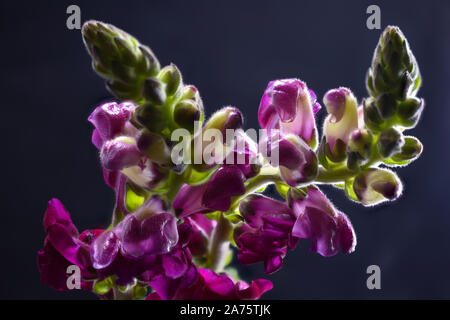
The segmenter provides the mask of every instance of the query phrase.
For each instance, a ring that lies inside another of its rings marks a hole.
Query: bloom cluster
[[[152,51],[130,35],[112,25],[90,20],[82,28],[84,42],[93,62],[93,68],[105,80],[108,90],[120,101],[105,103],[95,108],[88,119],[93,126],[92,143],[98,150],[105,183],[114,190],[116,197],[110,225],[104,229],[78,231],[62,203],[55,198],[50,201],[44,217],[44,227],[47,234],[43,248],[38,254],[38,263],[43,282],[58,290],[67,290],[67,267],[74,265],[80,269],[82,288],[93,292],[103,299],[257,299],[274,285],[268,280],[258,278],[249,284],[239,279],[237,272],[230,265],[235,249],[239,263],[248,264],[263,262],[266,274],[280,270],[288,250],[293,250],[300,241],[308,241],[312,252],[328,257],[341,253],[348,254],[355,250],[356,236],[349,218],[332,204],[319,188],[319,184],[330,184],[343,190],[350,199],[367,207],[398,198],[402,191],[401,181],[393,171],[386,168],[407,165],[421,154],[422,146],[418,138],[403,135],[403,131],[415,127],[425,104],[416,95],[421,80],[416,61],[403,34],[397,27],[387,27],[380,39],[367,75],[368,96],[359,104],[350,89],[341,87],[325,92],[323,102],[328,113],[320,140],[315,118],[321,107],[313,90],[299,79],[285,79],[270,81],[262,96],[258,112],[259,125],[265,130],[264,138],[257,142],[243,128],[243,115],[237,108],[229,106],[222,108],[205,121],[202,100],[196,86],[184,84],[180,71],[174,64],[162,68]],[[179,154],[173,135],[180,130],[186,131],[185,146],[189,146],[179,162],[173,154]],[[267,185],[274,185],[282,200],[273,199],[263,194]],[[198,161],[197,155],[212,149],[213,161]],[[220,133],[221,139],[212,139],[207,133],[211,128]],[[225,136],[231,129],[236,139],[225,142]],[[226,158],[240,161],[222,161]]]

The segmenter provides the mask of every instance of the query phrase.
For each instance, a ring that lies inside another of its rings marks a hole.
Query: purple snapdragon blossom
[[[42,282],[57,290],[68,290],[68,268],[79,268],[81,288],[92,292],[102,299],[170,300],[175,299],[258,299],[273,287],[272,282],[261,278],[248,282],[241,280],[233,262],[233,245],[237,250],[237,261],[244,265],[263,262],[266,274],[276,272],[283,266],[285,256],[300,243],[309,243],[310,251],[325,257],[352,253],[356,246],[356,234],[348,217],[334,206],[316,185],[330,184],[344,191],[348,198],[364,206],[370,206],[397,199],[404,189],[396,172],[379,166],[405,166],[419,157],[423,148],[418,138],[404,135],[404,131],[417,125],[424,108],[424,101],[416,96],[421,82],[418,66],[405,37],[397,27],[388,26],[382,34],[367,76],[368,97],[362,99],[360,105],[350,89],[341,87],[327,91],[322,99],[328,113],[323,124],[323,133],[319,139],[315,115],[321,108],[315,93],[302,81],[295,78],[270,81],[263,94],[258,111],[258,120],[264,134],[257,144],[243,128],[243,114],[238,108],[229,106],[221,108],[206,120],[198,88],[184,83],[180,70],[173,64],[162,67],[152,50],[127,33],[111,25],[96,21],[88,21],[82,26],[83,40],[92,59],[94,71],[104,79],[108,90],[121,102],[108,102],[96,107],[88,119],[93,125],[92,142],[97,149],[105,183],[115,191],[115,204],[110,225],[79,233],[61,202],[55,198],[50,201],[44,216],[44,228],[47,235],[37,257]],[[186,133],[181,144],[190,150],[180,158],[174,136],[181,132]],[[274,185],[281,199],[273,199],[264,194],[267,185]],[[212,150],[210,159],[203,159],[203,153]],[[226,141],[231,130],[233,142]],[[212,139],[209,130],[219,135]]]
[[[294,249],[300,239],[310,239],[310,250],[326,257],[336,255],[339,250],[347,254],[354,251],[356,244],[356,237],[352,225],[346,216],[335,208],[320,190],[308,187],[307,194],[296,194],[290,197],[289,204],[258,195],[249,196],[240,206],[240,211],[246,221],[235,233],[236,240],[239,250],[238,258],[241,263],[248,264],[263,261],[265,266],[266,273],[271,273],[278,270],[282,265],[287,249]]]
[[[314,116],[321,108],[313,91],[307,87],[305,83],[297,79],[283,79],[269,82],[261,100],[258,112],[258,119],[262,128],[267,130],[267,137],[260,142],[260,147],[266,155],[270,156],[269,162],[273,165],[279,167],[281,177],[289,185],[294,187],[300,184],[314,180],[317,175],[317,157],[314,151],[317,141],[317,131]],[[271,157],[276,154],[275,160]]]
[[[49,202],[44,218],[44,228],[47,233],[43,249],[38,252],[38,265],[42,277],[42,281],[57,290],[68,290],[66,282],[68,275],[66,272],[68,266],[75,265],[80,268],[83,280],[82,287],[88,290],[92,286],[92,282],[83,281],[93,279],[95,275],[90,272],[93,265],[90,253],[90,249],[94,241],[104,230],[87,230],[80,234],[74,225],[70,216],[61,202],[57,199],[53,199]]]
[[[159,168],[138,148],[137,139],[140,135],[139,131],[130,121],[135,110],[136,106],[131,102],[126,102],[119,104],[111,102],[98,106],[87,119],[95,126],[92,136],[92,142],[100,151],[100,159],[104,172],[105,181],[112,187],[116,184],[117,175],[121,172],[129,177],[135,183],[143,187],[151,187],[157,184],[162,178],[163,174]]]

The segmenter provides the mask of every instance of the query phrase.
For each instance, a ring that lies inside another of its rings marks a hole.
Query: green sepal
[[[345,186],[344,187],[345,193],[349,199],[353,200],[354,201],[359,201],[357,196],[355,192],[354,193],[353,184],[355,179],[354,177],[349,179],[348,178],[345,182]]]
[[[114,285],[114,281],[113,281],[112,277],[108,277],[103,280],[98,281],[98,280],[94,282],[93,290],[96,294],[103,295],[107,294],[111,289]]]
[[[200,185],[208,181],[215,172],[217,171],[218,167],[213,168],[213,170],[205,171],[201,172],[194,169],[191,165],[185,170],[184,175],[184,181],[188,184],[192,186],[195,186]]]
[[[127,184],[126,189],[126,195],[125,204],[126,208],[129,212],[133,212],[137,210],[145,201],[146,197],[137,193],[133,190],[129,184]]]
[[[287,197],[288,192],[290,188],[290,186],[283,182],[276,182],[275,185],[276,189],[281,196],[286,199]]]
[[[148,287],[137,284],[133,289],[132,294],[132,299],[137,300],[141,300],[145,299],[148,293]]]

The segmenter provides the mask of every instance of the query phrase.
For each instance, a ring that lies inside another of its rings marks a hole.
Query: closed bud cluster
[[[128,99],[136,101],[141,100],[142,88],[144,79],[155,76],[159,73],[160,66],[159,62],[151,50],[147,47],[139,43],[135,38],[123,31],[109,24],[97,21],[89,21],[84,24],[82,29],[83,39],[86,47],[93,60],[93,68],[99,75],[106,79],[106,83],[109,90],[116,96],[121,99]]]
[[[423,100],[415,97],[420,86],[421,78],[418,66],[415,58],[410,49],[407,41],[402,32],[396,27],[388,26],[381,37],[373,57],[372,65],[367,74],[367,88],[372,98],[366,99],[363,104],[364,108],[364,119],[367,127],[374,131],[382,131],[393,126],[398,126],[404,128],[411,128],[415,126],[420,118],[424,104]]]
[[[402,100],[409,96],[414,96],[420,85],[420,74],[416,60],[405,37],[398,27],[388,26],[381,36],[372,61],[372,65],[367,74],[367,87],[372,96],[377,97],[382,94],[387,93],[391,94],[396,100]]]

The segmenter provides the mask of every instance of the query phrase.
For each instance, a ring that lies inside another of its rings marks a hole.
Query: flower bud
[[[197,102],[201,101],[200,95],[198,89],[193,85],[186,85],[183,87],[181,99],[183,99],[181,100],[188,99],[193,100]]]
[[[220,130],[225,137],[226,129],[232,129],[234,130],[242,128],[243,124],[243,117],[241,113],[237,108],[231,107],[224,107],[213,114],[207,122],[203,130],[205,131],[209,129],[216,129]]]
[[[381,131],[384,124],[383,119],[376,104],[376,100],[372,98],[368,98],[370,99],[365,99],[363,102],[363,108],[364,122],[367,128],[374,131]]]
[[[202,111],[199,106],[194,100],[187,99],[181,101],[175,106],[174,113],[174,120],[179,126],[188,130],[192,133],[194,131],[194,127],[195,121],[200,121]]]
[[[399,131],[394,128],[389,128],[381,133],[378,139],[377,144],[378,150],[380,154],[383,158],[388,158],[394,153],[400,150],[404,143],[403,135]]]
[[[372,143],[372,134],[369,130],[363,129],[358,129],[353,131],[350,135],[347,150],[351,152],[357,152],[362,158],[366,159],[370,157],[370,150]]]
[[[347,166],[351,169],[356,169],[357,166],[365,163],[369,158],[371,154],[371,149],[373,137],[371,131],[364,129],[357,129],[350,134],[349,140],[347,148],[348,157],[347,162]]]
[[[86,47],[93,60],[93,68],[100,76],[106,79],[108,89],[119,98],[126,99],[140,100],[140,95],[142,87],[142,82],[144,78],[153,77],[158,74],[160,67],[159,62],[149,48],[140,44],[137,40],[127,33],[111,25],[92,20],[85,23],[82,29],[83,39]]]
[[[397,113],[399,120],[399,125],[400,125],[406,128],[414,128],[417,123],[422,113],[424,106],[424,100],[416,98],[417,97],[413,97],[401,102],[398,106],[398,113]]]
[[[329,143],[328,145],[326,136],[323,136],[321,142],[319,146],[318,154],[320,163],[325,167],[328,168],[345,160],[347,156],[346,149],[346,145],[340,138],[335,141],[333,149],[331,149]]]
[[[104,143],[100,152],[100,160],[103,167],[109,170],[118,171],[138,164],[142,156],[137,147],[134,139],[130,137],[121,136],[111,140],[109,140]]]
[[[101,105],[94,110],[88,118],[88,120],[96,127],[92,136],[92,142],[99,150],[104,142],[120,135],[127,135],[129,132],[127,124],[131,117],[136,107],[133,103],[125,102],[119,104],[115,102],[110,102]]]
[[[130,84],[115,80],[107,80],[105,84],[108,91],[112,94],[120,99],[138,101],[142,99],[142,90],[141,86],[137,86],[134,84]]]
[[[136,141],[139,151],[146,155],[150,160],[156,163],[163,165],[168,164],[170,161],[171,152],[163,137],[157,134],[147,131],[149,130],[143,129],[140,133]]]
[[[385,169],[377,169],[371,168],[356,176],[353,182],[352,188],[357,200],[361,202],[365,206],[370,206],[378,204],[385,201],[397,199],[401,195],[403,186],[397,175],[392,171]]]
[[[234,150],[234,146],[228,141],[227,130],[236,130],[242,128],[243,122],[243,118],[241,113],[237,108],[231,107],[224,107],[213,114],[202,129],[198,132],[192,142],[192,146],[191,150],[194,167],[196,170],[201,172],[210,170],[218,164],[222,164]]]
[[[349,89],[341,87],[341,88],[329,90],[324,96],[323,100],[329,114],[325,120],[324,125],[323,135],[325,138],[324,143],[328,145],[328,152],[332,159],[343,161],[345,158],[345,147],[348,142],[348,138],[351,132],[358,128],[357,100]]]
[[[136,112],[135,115],[137,120],[145,127],[152,132],[159,133],[163,131],[168,125],[167,123],[167,119],[165,119],[164,114],[162,108],[151,103],[148,102],[143,104],[136,108]]]
[[[318,162],[316,154],[308,145],[308,144],[299,137],[295,135],[286,135],[279,140],[276,147],[271,150],[271,160],[273,160],[274,154],[278,154],[278,163],[281,176],[286,183],[291,186],[294,187],[304,183],[310,182],[316,178],[318,173]]]
[[[367,75],[367,86],[370,93],[376,97],[384,93],[388,93],[392,94],[394,98],[401,100],[409,96],[414,96],[418,89],[420,84],[420,73],[415,58],[410,49],[407,41],[405,37],[398,27],[388,26],[381,36],[373,57],[372,66]]]
[[[169,96],[173,96],[180,92],[182,88],[182,77],[180,72],[177,67],[173,64],[170,64],[170,65],[163,68],[158,75],[158,77],[162,82],[166,84],[166,94]]]
[[[166,94],[164,90],[164,85],[157,79],[153,78],[149,78],[144,81],[143,86],[142,94],[145,99],[152,103],[157,105],[161,105],[165,102],[166,98]]]
[[[396,109],[397,105],[395,98],[390,94],[382,94],[378,96],[376,104],[379,110],[381,116],[385,119],[387,119],[391,117],[396,113]]]
[[[284,134],[294,134],[299,136],[305,141],[315,150],[317,143],[317,131],[314,118],[314,114],[319,111],[321,107],[314,92],[307,88],[306,84],[298,79],[283,79],[269,82],[261,100],[258,112],[258,120],[262,128],[269,130],[274,129],[278,129]]]
[[[384,163],[391,166],[399,166],[406,165],[418,158],[422,152],[423,148],[422,144],[417,138],[410,136],[404,136],[404,143],[399,152],[393,154],[390,158],[385,160]]]

